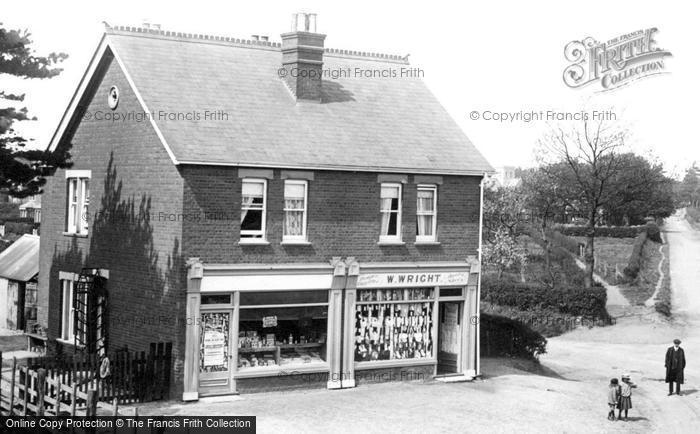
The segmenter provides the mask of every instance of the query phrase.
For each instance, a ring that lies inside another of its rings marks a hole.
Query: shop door
[[[233,316],[233,310],[219,310],[215,311],[201,311],[200,318],[199,383],[199,395],[210,395],[230,393],[233,389],[231,377],[232,363],[230,346],[233,341],[231,337],[232,328],[231,323]]]
[[[445,374],[458,373],[459,360],[461,347],[462,328],[460,319],[464,302],[456,301],[439,302],[438,354],[438,364],[437,371],[438,375]]]

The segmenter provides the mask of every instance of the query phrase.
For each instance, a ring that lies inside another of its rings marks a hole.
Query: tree
[[[530,169],[522,172],[522,177],[521,192],[525,207],[539,223],[540,234],[543,241],[543,246],[545,262],[545,271],[551,275],[551,251],[550,242],[547,233],[548,226],[555,216],[563,214],[567,204],[566,198],[561,195],[564,190],[557,184],[552,182],[551,176],[548,174],[558,171],[565,171],[567,167],[560,162],[544,171],[542,168]]]
[[[651,161],[641,156],[631,153],[619,154],[620,161],[622,159],[624,169],[616,174],[613,183],[617,188],[617,192],[613,196],[604,211],[606,223],[616,225],[643,224],[646,218],[662,219],[672,215],[676,208],[676,202],[673,191],[675,181],[665,175],[663,165],[657,161]]]
[[[518,187],[489,186],[484,189],[483,229],[483,239],[487,242],[494,241],[496,233],[503,231],[513,238],[517,237],[518,226],[528,218],[524,212],[524,206],[523,197]]]
[[[679,187],[679,201],[688,206],[692,206],[696,207],[700,205],[700,180],[698,180],[698,171],[694,165],[687,169],[686,173]]]
[[[497,271],[499,280],[502,276],[504,271],[515,265],[520,265],[521,271],[521,278],[524,282],[524,277],[523,273],[526,260],[526,250],[520,246],[515,238],[511,236],[505,228],[501,227],[496,230],[491,241],[484,245],[483,259],[486,264],[494,267]]]
[[[554,130],[539,142],[544,153],[541,157],[552,159],[554,164],[547,164],[541,167],[551,181],[565,190],[562,194],[570,200],[586,218],[587,224],[585,253],[584,258],[585,265],[584,286],[591,289],[593,283],[595,227],[603,209],[614,204],[620,186],[616,181],[628,161],[619,155],[625,144],[626,131],[605,128],[602,122],[592,125],[585,120],[579,125],[574,125],[570,132],[565,132],[561,129]],[[554,170],[564,166],[565,170]]]
[[[522,193],[518,187],[507,187],[491,185],[484,189],[483,231],[484,249],[484,254],[482,258],[487,265],[492,266],[498,271],[498,277],[501,278],[504,271],[515,265],[520,265],[521,278],[524,282],[524,269],[526,261],[526,250],[518,244],[519,227],[527,220]]]
[[[0,190],[5,190],[13,196],[22,197],[41,193],[41,188],[46,182],[44,177],[54,168],[70,167],[68,149],[54,152],[43,150],[27,150],[26,145],[29,140],[18,134],[13,127],[14,122],[37,120],[30,115],[26,107],[18,109],[14,106],[0,107]],[[30,33],[26,30],[6,30],[0,22],[0,74],[7,74],[26,79],[42,79],[56,77],[62,70],[57,65],[67,58],[66,53],[52,53],[44,57],[35,55],[31,47]],[[0,99],[16,104],[24,101],[25,95],[10,93],[0,89]]]

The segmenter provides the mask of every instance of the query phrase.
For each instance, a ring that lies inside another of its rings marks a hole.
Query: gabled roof
[[[39,250],[40,240],[39,236],[33,235],[25,234],[0,254],[0,278],[25,282],[32,279],[39,272]]]
[[[186,35],[147,29],[109,28],[81,86],[84,91],[102,56],[109,50],[122,68],[145,110],[154,114],[151,123],[175,164],[233,165],[239,166],[479,175],[493,170],[488,163],[419,78],[404,77],[384,78],[367,78],[354,76],[355,67],[365,71],[410,68],[406,60],[398,56],[380,55],[325,49],[323,68],[329,71],[351,71],[338,79],[324,77],[322,103],[296,102],[278,73],[282,58],[279,43],[245,41],[197,35]],[[159,114],[196,113],[203,115],[205,111],[226,113],[218,120],[170,120],[160,118]],[[62,138],[69,124],[75,124],[78,114],[69,108],[51,144],[52,150]],[[76,108],[82,96],[80,88],[72,103]]]
[[[26,208],[35,209],[41,209],[41,197],[42,196],[38,195],[37,196],[24,203],[19,206],[19,209],[28,209]]]

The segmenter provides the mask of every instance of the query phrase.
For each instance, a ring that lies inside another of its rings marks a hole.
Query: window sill
[[[267,240],[261,239],[240,239],[238,243],[240,245],[268,245],[270,244]]]
[[[354,362],[355,370],[375,369],[384,368],[392,368],[416,365],[432,365],[437,364],[437,359],[433,357],[426,357],[424,358],[401,359],[389,360],[366,361],[360,362]]]
[[[67,236],[78,238],[87,238],[88,236],[88,234],[77,233],[71,232],[62,232],[62,235]]]
[[[442,244],[438,241],[416,241],[414,244],[418,246],[435,246],[440,245]]]
[[[264,367],[251,367],[243,370],[239,370],[233,374],[233,378],[248,378],[263,377],[293,375],[305,374],[319,372],[327,372],[329,368],[328,362],[314,362],[316,363],[301,364],[279,365]]]
[[[406,244],[405,242],[398,240],[393,241],[387,240],[383,241],[379,241],[377,244],[380,246],[402,246]]]
[[[311,242],[304,240],[283,240],[280,244],[284,246],[307,246],[312,244]]]
[[[73,347],[80,348],[84,348],[84,346],[82,345],[76,345],[74,341],[71,341],[65,340],[61,338],[56,338],[55,341],[61,344],[66,345]]]

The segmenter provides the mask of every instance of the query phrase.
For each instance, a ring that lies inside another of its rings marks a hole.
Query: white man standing
[[[686,365],[686,361],[684,351],[680,346],[681,342],[679,339],[674,339],[673,346],[668,348],[665,359],[666,375],[665,381],[669,384],[669,396],[673,394],[673,383],[676,382],[676,394],[681,396],[681,386],[684,382],[684,375],[683,371]]]

